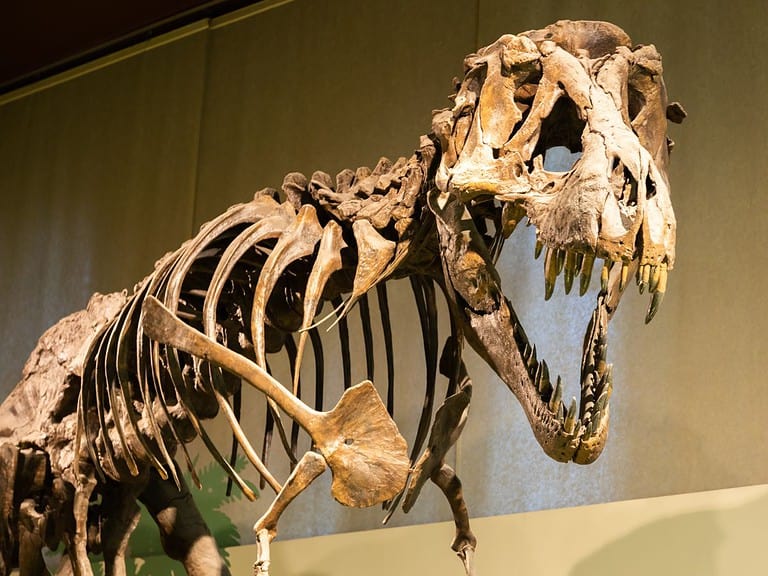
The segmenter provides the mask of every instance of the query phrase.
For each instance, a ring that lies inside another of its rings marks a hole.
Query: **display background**
[[[763,483],[768,482],[765,375],[768,361],[765,253],[768,246],[766,175],[768,112],[762,97],[768,90],[768,5],[746,0],[701,3],[654,0],[512,2],[497,0],[403,1],[297,0],[271,3],[198,25],[33,88],[0,98],[0,358],[0,398],[11,390],[38,336],[61,316],[84,306],[90,293],[132,288],[160,256],[194,234],[201,223],[265,186],[279,187],[285,172],[374,165],[380,156],[409,155],[430,125],[430,110],[444,106],[465,55],[504,33],[542,27],[560,18],[607,19],[623,27],[637,43],[654,43],[664,57],[665,77],[671,98],[682,102],[690,115],[682,127],[673,126],[672,191],[678,222],[678,259],[664,306],[650,326],[642,325],[647,299],[630,295],[613,323],[609,353],[616,366],[610,439],[604,455],[590,467],[557,464],[541,453],[514,398],[480,361],[469,359],[475,387],[470,419],[454,458],[474,517]],[[581,339],[593,301],[560,294],[544,305],[541,262],[534,262],[531,230],[517,232],[500,266],[506,292],[535,343],[575,388]],[[375,527],[382,511],[341,509],[329,496],[327,476],[291,507],[281,525],[281,538],[299,537]],[[397,401],[404,434],[412,438],[423,380],[415,307],[405,289],[395,299],[401,393]],[[449,519],[448,507],[436,490],[427,489],[411,514],[394,516],[393,526]],[[264,499],[250,507],[239,501],[223,506],[247,544],[251,525],[268,503]],[[213,432],[223,449],[229,442],[226,427],[213,424]],[[258,437],[261,413],[248,417],[247,428]]]

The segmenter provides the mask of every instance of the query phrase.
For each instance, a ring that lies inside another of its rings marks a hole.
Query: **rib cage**
[[[195,484],[200,484],[185,444],[196,436],[249,499],[256,496],[232,466],[240,445],[261,474],[261,488],[268,484],[277,492],[281,485],[267,468],[275,432],[293,467],[298,459],[299,424],[286,422],[273,402],[267,400],[264,436],[258,452],[242,434],[236,433],[228,460],[214,444],[201,421],[223,411],[237,433],[241,410],[240,381],[220,368],[152,340],[144,334],[141,321],[142,303],[152,295],[189,325],[269,370],[266,353],[287,353],[292,382],[283,385],[302,398],[301,363],[307,347],[311,348],[315,367],[314,408],[322,411],[325,384],[323,340],[315,323],[326,300],[334,307],[346,390],[353,384],[347,311],[358,303],[364,343],[366,377],[375,382],[373,322],[380,322],[386,366],[386,406],[390,416],[394,414],[395,363],[386,279],[408,276],[420,320],[426,371],[422,407],[409,458],[414,462],[426,441],[434,407],[438,361],[437,297],[435,283],[441,268],[425,267],[424,261],[439,262],[429,245],[420,244],[432,224],[422,221],[416,226],[396,226],[405,219],[412,224],[430,216],[414,200],[428,179],[431,142],[426,143],[408,163],[401,159],[394,166],[383,158],[373,172],[360,168],[350,179],[350,171],[341,172],[332,188],[326,175],[317,172],[301,191],[301,175],[288,174],[283,188],[288,199],[280,205],[273,189],[258,192],[252,202],[235,206],[202,227],[197,236],[157,262],[154,272],[139,284],[119,315],[93,340],[84,367],[78,414],[79,428],[100,479],[126,480],[148,465],[179,483],[172,457],[179,447]],[[389,198],[392,191],[410,192],[410,212],[402,212],[402,202],[391,205],[402,214],[399,220],[391,217],[382,231],[400,241],[388,241],[369,225],[365,237],[409,248],[398,255],[401,266],[359,271],[362,247],[356,246],[360,236],[353,222],[341,219],[343,201],[331,206],[319,199],[330,190],[338,195],[346,181],[350,197]],[[322,240],[334,230],[337,235],[333,263],[320,261],[329,256]],[[368,293],[375,285],[379,318],[373,319]],[[455,337],[449,353],[455,367],[459,345]],[[447,394],[455,393],[458,372],[453,372]],[[408,266],[409,257],[418,265]]]

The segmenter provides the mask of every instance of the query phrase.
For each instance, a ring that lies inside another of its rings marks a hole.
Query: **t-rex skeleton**
[[[64,542],[68,551],[59,574],[91,575],[87,551],[103,549],[107,574],[125,574],[123,557],[141,499],[159,524],[166,553],[182,561],[190,575],[227,574],[173,459],[196,434],[249,498],[255,494],[212,443],[199,421],[224,413],[242,450],[278,496],[255,528],[259,550],[255,574],[268,574],[270,544],[283,508],[328,466],[333,473],[332,494],[342,504],[361,507],[382,503],[410,510],[427,478],[437,484],[449,500],[457,526],[453,546],[471,574],[474,543],[459,480],[444,458],[462,430],[472,389],[460,356],[464,339],[487,361],[518,399],[543,450],[555,460],[589,463],[599,456],[607,437],[613,371],[606,361],[607,325],[631,276],[652,295],[646,321],[657,312],[674,262],[675,225],[666,171],[671,142],[666,136],[667,120],[682,121],[683,108],[667,102],[659,54],[653,46],[632,46],[625,32],[608,23],[562,21],[541,30],[505,37],[469,56],[451,108],[433,113],[433,130],[410,159],[381,160],[374,169],[344,170],[334,180],[325,173],[287,175],[282,188],[284,202],[269,188],[204,225],[197,236],[160,260],[132,294],[94,295],[86,309],[62,320],[44,334],[26,365],[22,379],[0,409],[0,576],[18,564],[22,575],[46,574],[40,548]],[[537,228],[537,254],[544,248],[545,298],[549,298],[561,272],[567,293],[578,275],[581,294],[587,292],[595,259],[604,259],[595,309],[585,335],[581,369],[580,403],[563,404],[560,378],[553,382],[503,293],[494,264],[505,241],[524,217]],[[419,309],[428,371],[425,405],[411,453],[391,416],[394,364],[385,281],[409,276]],[[376,287],[387,351],[389,391],[386,407],[369,380],[351,387],[345,313],[359,302],[366,329],[366,357],[372,356],[367,292]],[[342,340],[346,392],[332,410],[322,411],[322,344],[315,325],[324,302],[332,302]],[[246,438],[230,400],[243,381],[265,393],[271,410],[261,455]],[[320,367],[316,405],[312,409],[299,398],[298,376],[308,339]],[[264,464],[274,426],[295,464],[289,478],[281,485]],[[451,319],[451,335],[438,362],[435,285],[444,293]],[[266,355],[287,348],[294,368],[294,382],[287,386],[270,376]],[[545,171],[542,156],[559,145],[581,155],[566,172]],[[286,416],[311,435],[312,449],[299,458],[282,422]],[[447,397],[432,419],[437,366],[449,380]]]

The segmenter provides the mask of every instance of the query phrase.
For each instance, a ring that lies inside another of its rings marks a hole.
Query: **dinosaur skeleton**
[[[189,574],[227,574],[173,457],[179,449],[198,483],[184,444],[197,435],[249,499],[256,495],[209,438],[201,421],[223,412],[241,449],[278,496],[254,528],[259,546],[255,574],[269,574],[269,549],[281,512],[317,476],[330,467],[333,497],[346,506],[412,507],[427,479],[435,483],[447,496],[456,522],[455,549],[470,575],[475,544],[459,480],[444,458],[464,427],[472,389],[460,355],[465,340],[485,359],[518,399],[543,450],[555,460],[588,463],[598,458],[607,438],[613,370],[606,361],[607,326],[631,277],[652,295],[646,321],[657,313],[674,260],[675,221],[669,197],[667,120],[681,121],[685,111],[667,101],[659,55],[653,46],[632,46],[626,33],[608,23],[561,21],[542,30],[507,36],[467,57],[452,108],[433,113],[433,130],[410,159],[381,160],[374,169],[345,170],[336,176],[288,174],[279,195],[269,188],[204,225],[197,236],[163,258],[131,294],[94,295],[86,309],[64,319],[44,334],[25,367],[23,378],[0,409],[0,576],[19,564],[22,576],[46,573],[40,550],[64,542],[67,551],[58,574],[91,575],[87,552],[103,550],[107,575],[125,574],[123,555],[138,514],[136,498],[144,502],[160,527],[166,553],[183,562]],[[568,293],[578,276],[582,295],[587,291],[595,260],[603,259],[596,305],[584,337],[579,403],[563,404],[561,378],[552,379],[503,293],[494,263],[514,227],[526,216],[537,232],[537,255],[544,250],[545,299],[551,296],[559,274]],[[419,311],[428,370],[424,408],[411,452],[392,418],[394,370],[386,281],[409,277]],[[371,323],[367,293],[376,288],[387,355],[389,389],[385,405],[370,380],[352,386],[346,314],[358,302],[365,327],[366,359],[372,365]],[[334,318],[341,338],[346,389],[334,409],[322,409],[322,341],[316,327]],[[238,422],[240,386],[244,382],[265,394],[270,409],[262,452],[253,447]],[[315,407],[301,401],[298,377],[308,342],[318,371]],[[269,471],[267,459],[274,430],[293,462],[292,473],[282,485]],[[286,348],[292,361],[295,381],[287,386],[270,375],[266,356]],[[451,335],[438,362],[436,288],[445,295],[451,321]],[[544,169],[543,156],[560,145],[580,155],[571,168],[561,173]],[[437,366],[449,381],[445,400],[433,416]],[[296,425],[311,436],[312,449],[299,458],[296,452]],[[333,312],[320,317],[324,303],[332,302]]]

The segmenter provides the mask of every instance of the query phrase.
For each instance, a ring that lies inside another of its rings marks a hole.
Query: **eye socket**
[[[550,115],[542,120],[540,135],[532,156],[543,155],[544,169],[555,172],[568,172],[582,155],[582,144],[581,139],[586,123],[580,116],[576,105],[569,97],[561,97],[554,106]]]

